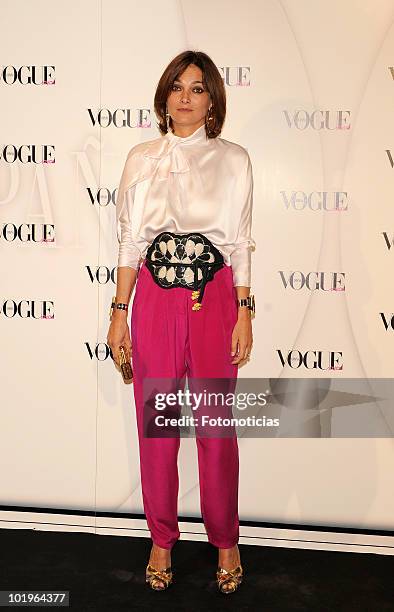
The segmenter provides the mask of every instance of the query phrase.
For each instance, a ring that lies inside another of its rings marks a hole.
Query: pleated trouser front
[[[144,413],[143,382],[145,377],[174,379],[195,378],[237,379],[238,366],[231,363],[231,334],[237,319],[238,310],[231,266],[224,265],[206,285],[201,310],[192,311],[191,290],[183,287],[163,288],[156,284],[144,260],[138,273],[131,316],[132,361],[134,376],[133,382],[138,432],[141,482],[144,511],[153,542],[163,548],[171,548],[180,536],[178,521],[178,492],[179,488],[178,465],[179,437],[151,438],[144,435],[143,419]],[[238,441],[236,435],[212,438],[196,435],[200,492],[200,508],[209,542],[219,548],[231,548],[239,541],[238,495],[239,469]]]

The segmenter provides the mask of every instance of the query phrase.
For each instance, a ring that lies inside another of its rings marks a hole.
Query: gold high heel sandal
[[[165,569],[161,570],[155,569],[152,565],[148,563],[146,570],[146,583],[149,583],[152,589],[161,591],[166,589],[172,583],[173,575],[171,570],[171,566]]]
[[[234,592],[238,587],[241,583],[243,578],[243,569],[241,565],[239,565],[232,570],[226,570],[218,565],[218,569],[216,573],[217,584],[220,591],[226,594]]]

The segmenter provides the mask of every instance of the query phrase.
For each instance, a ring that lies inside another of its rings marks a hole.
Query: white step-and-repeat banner
[[[368,379],[394,377],[394,122],[394,4],[392,0],[249,0],[231,3],[221,0],[151,2],[145,5],[133,0],[85,0],[81,3],[1,0],[0,74],[1,122],[0,140],[1,374],[1,502],[3,506],[142,513],[134,395],[113,365],[106,342],[109,305],[116,286],[117,244],[115,222],[116,191],[127,153],[134,144],[159,137],[152,102],[159,77],[173,56],[186,49],[202,50],[213,58],[226,84],[228,111],[222,137],[247,147],[254,166],[253,236],[258,244],[252,256],[257,315],[253,322],[254,344],[250,362],[239,370],[240,378],[360,378],[360,397],[338,398],[318,427],[292,436],[240,439],[240,519],[251,521],[383,529],[393,529],[393,420],[377,411],[370,437],[335,435],[335,422],[349,406],[355,416],[376,399]],[[196,441],[183,439],[179,458],[180,478],[179,515],[200,517]]]

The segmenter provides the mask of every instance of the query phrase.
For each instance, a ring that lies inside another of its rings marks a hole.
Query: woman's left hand
[[[234,364],[240,364],[240,363],[248,360],[252,348],[253,342],[251,315],[250,311],[246,309],[243,309],[239,311],[237,323],[234,327],[232,334],[231,356],[235,355],[231,363]]]

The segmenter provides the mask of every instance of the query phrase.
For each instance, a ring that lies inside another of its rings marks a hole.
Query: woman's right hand
[[[119,347],[122,346],[128,351],[130,358],[132,354],[132,346],[129,327],[127,321],[127,312],[118,310],[113,313],[111,322],[107,336],[107,343],[111,350],[113,359],[118,367],[120,367],[120,354]]]

